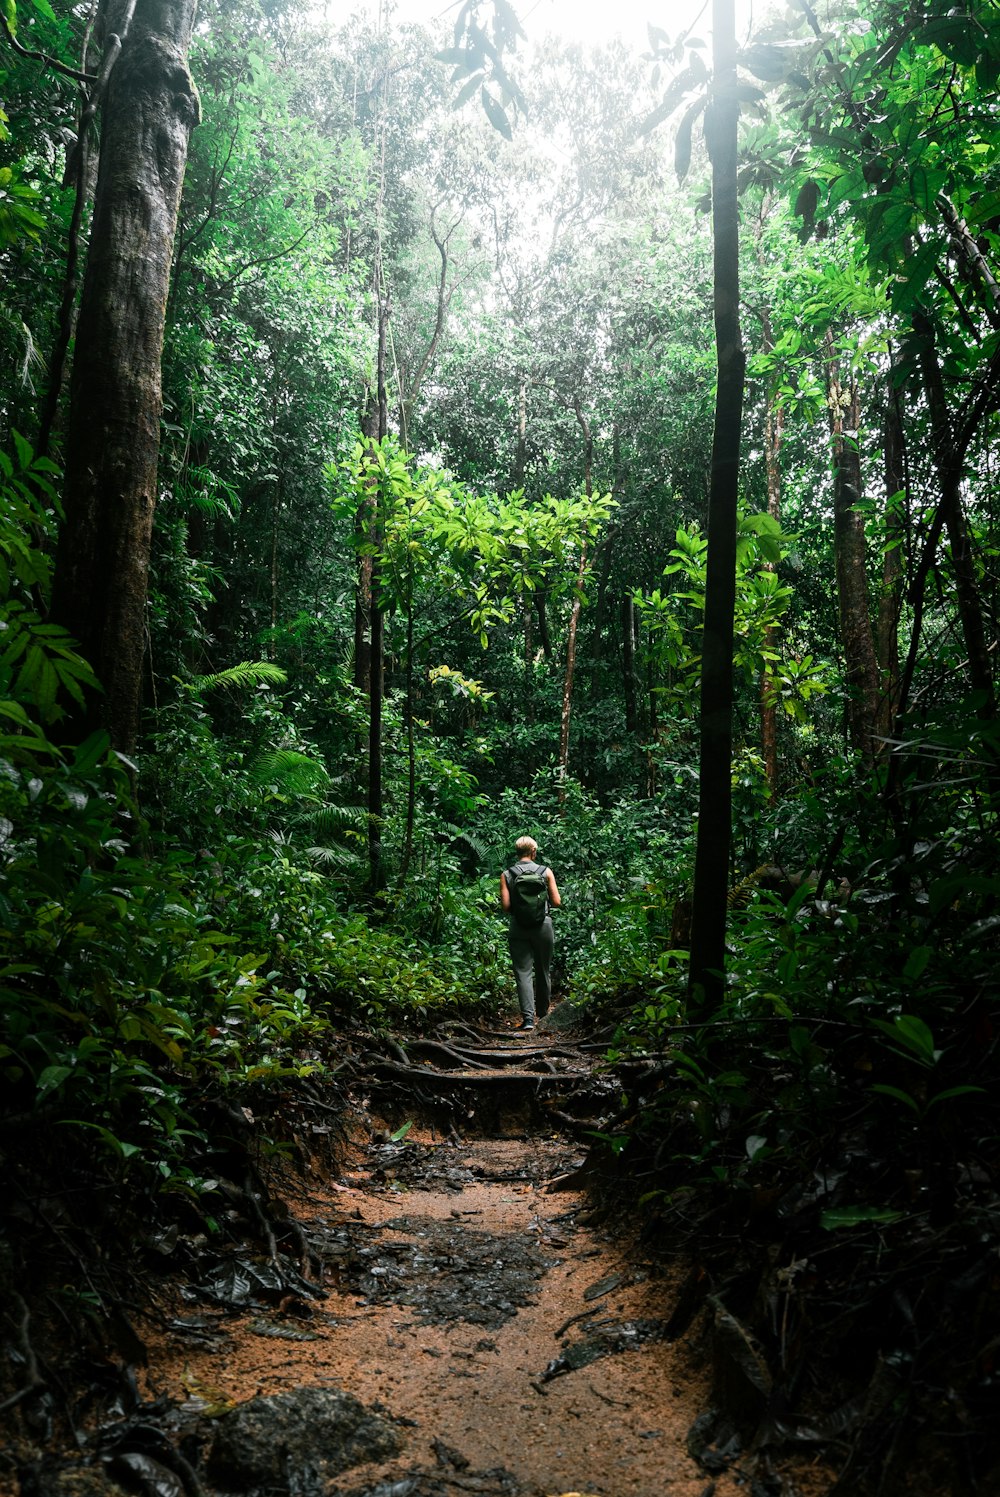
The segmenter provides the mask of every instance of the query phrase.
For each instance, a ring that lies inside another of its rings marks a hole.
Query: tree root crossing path
[[[619,1085],[594,1060],[599,1051],[544,1025],[536,1033],[484,1032],[453,1022],[429,1038],[383,1042],[350,1061],[347,1110],[338,1124],[302,1123],[320,1133],[333,1126],[339,1142],[325,1154],[307,1146],[308,1169],[280,1191],[290,1214],[278,1241],[298,1243],[299,1270],[290,1273],[283,1251],[264,1263],[240,1246],[165,1289],[141,1390],[144,1405],[170,1409],[174,1444],[185,1451],[205,1493],[327,1497],[554,1497],[585,1493],[611,1497],[729,1497],[749,1489],[737,1468],[713,1472],[689,1453],[690,1431],[711,1401],[699,1328],[671,1340],[677,1282],[636,1240],[627,1220],[612,1221],[585,1193],[588,1136],[612,1115]]]

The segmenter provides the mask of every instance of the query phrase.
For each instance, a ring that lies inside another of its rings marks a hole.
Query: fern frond
[[[492,858],[492,850],[484,840],[468,832],[459,832],[453,838],[450,844],[450,849],[457,854],[471,853],[481,865],[489,863]]]
[[[191,689],[197,692],[203,692],[221,687],[243,688],[262,683],[273,685],[284,685],[288,677],[282,668],[270,662],[258,661],[254,662],[244,662],[217,673],[196,677],[191,683]]]
[[[253,782],[259,785],[274,785],[282,792],[293,794],[314,794],[327,785],[329,777],[325,767],[320,761],[298,750],[286,749],[277,749],[260,755],[248,765],[248,772]]]
[[[362,855],[342,846],[318,845],[307,848],[306,854],[310,861],[328,872],[344,874],[356,877],[367,873],[367,859]]]
[[[311,814],[308,819],[310,829],[315,837],[325,840],[337,838],[345,832],[352,831],[364,836],[367,823],[367,815],[362,807],[326,804]]]

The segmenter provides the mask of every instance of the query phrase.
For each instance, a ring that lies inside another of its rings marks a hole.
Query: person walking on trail
[[[561,899],[553,872],[547,866],[536,861],[537,844],[533,838],[523,835],[515,844],[518,860],[503,872],[500,879],[501,908],[509,917],[508,939],[516,982],[521,1018],[517,1028],[522,1031],[534,1030],[537,1020],[548,1012],[550,1001],[550,968],[554,945],[554,932],[549,910],[561,906]]]

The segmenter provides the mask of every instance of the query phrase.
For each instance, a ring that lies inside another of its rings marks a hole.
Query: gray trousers
[[[551,918],[547,916],[540,926],[526,928],[518,925],[512,920],[509,927],[508,940],[517,988],[518,1001],[522,1017],[527,1021],[544,1016],[549,1009],[551,988],[549,971],[554,948],[554,933]]]

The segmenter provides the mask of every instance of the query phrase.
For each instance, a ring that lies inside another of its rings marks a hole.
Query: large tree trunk
[[[77,331],[66,447],[65,518],[60,535],[53,592],[53,617],[75,636],[104,686],[105,697],[91,704],[84,729],[106,725],[117,748],[129,753],[138,737],[150,545],[156,498],[162,392],[160,364],[173,243],[190,131],[200,117],[198,99],[187,63],[196,0],[139,0],[126,42],[110,79],[103,111],[101,158],[92,230]]]
[[[725,939],[731,834],[731,764],[733,695],[733,663],[738,483],[745,363],[739,316],[739,296],[736,56],[734,0],[713,0],[714,72],[712,95],[706,119],[706,135],[712,167],[714,275],[713,297],[717,360],[717,383],[711,466],[701,705],[700,784],[689,979],[692,996],[701,990],[709,1003],[721,1000],[724,988]]]

